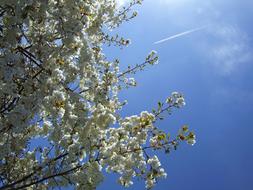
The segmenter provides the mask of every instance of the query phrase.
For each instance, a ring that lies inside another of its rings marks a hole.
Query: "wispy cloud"
[[[171,28],[176,27],[180,28],[184,27],[188,27],[196,24],[211,23],[209,27],[203,31],[204,35],[198,35],[194,44],[193,43],[193,48],[198,49],[202,56],[209,59],[205,62],[209,62],[211,67],[215,68],[215,71],[223,75],[230,75],[247,65],[253,60],[253,53],[250,43],[249,35],[241,25],[243,23],[240,16],[241,12],[235,11],[235,7],[236,3],[232,3],[229,5],[223,1],[217,0],[208,0],[204,1],[200,0],[156,0],[158,1],[146,0],[154,4],[150,7],[158,7],[159,11],[167,15],[166,19],[163,17],[158,17],[169,23]],[[183,32],[155,42],[157,44],[190,34],[195,31],[190,30],[190,31]]]
[[[244,64],[248,62],[253,59],[252,55],[251,50],[249,43],[248,36],[236,26],[217,26],[210,30],[209,31],[212,38],[217,42],[211,45],[207,45],[209,49],[209,55],[212,61],[215,65],[220,71],[221,73],[226,75],[230,74]]]
[[[154,44],[157,44],[162,43],[166,41],[174,39],[180,37],[190,34],[194,32],[202,30],[206,28],[208,26],[201,26],[203,27],[193,28],[195,29],[188,30],[184,32],[179,33],[168,37],[158,41],[154,42]]]

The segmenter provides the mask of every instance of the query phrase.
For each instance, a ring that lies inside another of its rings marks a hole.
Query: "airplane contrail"
[[[183,36],[197,31],[205,29],[208,25],[206,25],[201,27],[200,27],[185,31],[186,32],[179,33],[166,38],[158,41],[154,42],[154,44],[158,44],[169,40]]]

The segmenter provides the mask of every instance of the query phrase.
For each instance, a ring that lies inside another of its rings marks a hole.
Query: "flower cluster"
[[[154,50],[149,54],[143,64],[138,64],[122,72],[119,68],[119,60],[109,61],[104,54],[102,46],[114,44],[121,47],[129,45],[130,41],[118,36],[112,37],[111,31],[125,21],[129,20],[138,14],[131,9],[134,5],[141,4],[142,0],[132,0],[128,5],[118,9],[114,0],[88,0],[84,1],[64,0],[1,0],[0,11],[0,135],[0,189],[52,189],[62,186],[73,186],[77,189],[95,189],[103,180],[103,169],[109,172],[115,172],[119,174],[119,183],[125,186],[133,185],[133,177],[142,177],[146,182],[146,188],[152,188],[159,178],[166,177],[165,172],[156,156],[147,151],[164,149],[168,151],[180,141],[185,140],[190,144],[195,144],[195,135],[191,132],[181,131],[174,141],[170,141],[163,131],[159,130],[155,125],[156,120],[160,118],[162,113],[174,107],[178,108],[185,105],[183,96],[179,93],[174,93],[152,113],[145,111],[140,114],[122,118],[120,112],[124,104],[118,99],[118,94],[123,87],[136,86],[136,79],[127,76],[141,70],[147,65],[157,64],[158,58]]]
[[[173,103],[176,105],[174,106],[180,107],[178,108],[185,106],[186,103],[185,102],[183,95],[177,92],[172,92],[171,96],[167,98],[166,103],[170,104]]]

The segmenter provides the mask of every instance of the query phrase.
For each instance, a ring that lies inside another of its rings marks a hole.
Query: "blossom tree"
[[[128,21],[138,15],[131,9],[134,5],[141,4],[141,0],[132,0],[126,7],[117,8],[115,0],[1,0],[0,11],[0,172],[0,190],[33,189],[52,189],[60,187],[70,187],[76,189],[95,189],[103,180],[104,172],[115,172],[119,174],[118,182],[127,187],[133,184],[133,178],[137,177],[145,180],[147,190],[152,188],[159,178],[167,176],[154,152],[164,149],[167,154],[183,140],[193,145],[195,141],[195,135],[189,131],[187,126],[183,126],[175,138],[171,138],[156,126],[156,121],[162,118],[162,114],[184,106],[184,98],[180,93],[174,92],[163,102],[159,102],[157,108],[150,112],[144,111],[137,115],[122,118],[121,113],[125,103],[118,100],[118,93],[123,89],[136,85],[135,80],[129,77],[146,66],[156,64],[158,60],[157,54],[153,51],[145,58],[143,63],[128,67],[124,72],[119,69],[119,59],[109,61],[103,53],[102,47],[108,45],[127,46],[130,41],[117,35],[113,36],[110,32],[123,22]]]

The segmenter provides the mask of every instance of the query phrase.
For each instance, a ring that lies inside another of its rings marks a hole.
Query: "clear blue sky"
[[[143,110],[151,110],[159,100],[163,100],[173,91],[181,91],[185,96],[187,105],[182,109],[176,111],[159,124],[161,128],[175,132],[182,124],[187,124],[197,133],[197,143],[192,147],[186,145],[180,146],[178,150],[167,156],[160,154],[161,161],[168,174],[167,180],[160,180],[154,190],[161,190],[249,190],[253,189],[253,87],[253,55],[252,51],[253,47],[252,25],[253,21],[253,0],[146,0],[138,10],[139,16],[130,22],[122,25],[118,32],[124,36],[132,39],[132,44],[124,50],[119,50],[112,48],[106,50],[108,57],[121,57],[122,68],[130,64],[141,63],[149,51],[156,50],[159,54],[160,60],[159,64],[135,75],[139,86],[121,92],[121,98],[129,101],[123,112],[123,115],[137,114]],[[208,24],[207,28],[203,30],[173,39],[155,46],[154,42],[173,35]],[[116,183],[117,175],[106,175],[105,181],[97,190],[118,189],[125,189]],[[129,190],[144,190],[144,182],[136,182]]]

